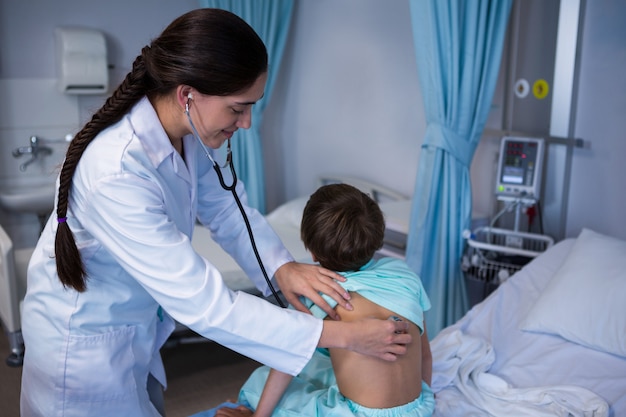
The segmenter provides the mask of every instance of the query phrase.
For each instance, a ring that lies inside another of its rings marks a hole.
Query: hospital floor
[[[162,350],[162,355],[168,377],[168,388],[165,392],[166,417],[185,417],[213,407],[228,399],[235,399],[240,387],[249,375],[260,364],[212,342],[201,343],[175,344]],[[0,415],[4,417],[19,417],[19,399],[21,375],[21,368],[8,367],[4,362],[9,353],[9,347],[3,329],[0,329],[0,400],[1,408]]]

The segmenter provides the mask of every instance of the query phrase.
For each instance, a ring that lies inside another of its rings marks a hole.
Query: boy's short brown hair
[[[305,207],[301,225],[301,237],[305,246],[323,267],[336,271],[349,271],[358,270],[372,258],[377,250],[382,248],[385,228],[384,216],[377,203],[369,196],[358,189],[347,184],[330,184],[321,187],[312,194]]]

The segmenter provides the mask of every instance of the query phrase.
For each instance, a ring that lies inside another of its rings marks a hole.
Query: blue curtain
[[[469,167],[488,115],[498,75],[504,37],[512,0],[409,0],[419,79],[425,107],[427,126],[421,150],[412,206],[407,251],[407,262],[420,276],[431,299],[432,309],[425,315],[429,336],[433,337],[443,328],[457,321],[468,309],[467,295],[460,262],[464,245],[462,231],[470,226],[472,206]]]
[[[238,15],[252,26],[264,42],[267,48],[269,57],[269,67],[268,78],[264,98],[255,105],[252,110],[252,127],[247,130],[239,130],[232,139],[233,156],[239,178],[246,186],[249,205],[258,209],[261,213],[265,213],[265,183],[263,165],[262,144],[260,130],[263,112],[270,99],[277,75],[285,46],[294,4],[293,0],[200,0],[200,6],[205,7],[225,9]]]

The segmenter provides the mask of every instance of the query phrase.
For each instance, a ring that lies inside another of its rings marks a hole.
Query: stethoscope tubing
[[[226,186],[225,182],[224,182],[220,167],[216,164],[214,164],[214,168],[218,176],[220,184],[225,190],[231,191],[232,194],[239,209],[245,224],[254,253],[260,268],[266,281],[266,282],[279,306],[284,308],[285,306],[271,282],[266,271],[256,245],[252,229],[248,217],[245,213],[245,210],[236,192],[235,188],[237,181],[233,162],[231,157],[229,164],[233,177],[233,182],[230,186]]]
[[[231,152],[230,139],[228,139],[228,147],[226,161],[224,166],[229,165],[233,180],[230,186],[226,184],[220,166],[211,156],[209,151],[206,146],[202,141],[198,132],[191,118],[189,111],[189,99],[185,107],[185,111],[193,132],[193,135],[201,146],[205,154],[211,163],[218,177],[220,185],[223,189],[232,193],[243,219],[248,233],[252,248],[265,280],[279,306],[286,307],[278,295],[269,278],[257,248],[252,229],[248,217],[236,191],[236,186],[238,181]]]

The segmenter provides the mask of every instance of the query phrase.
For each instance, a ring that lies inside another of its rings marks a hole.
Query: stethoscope
[[[185,105],[185,113],[192,129],[193,135],[201,146],[206,156],[212,163],[220,184],[223,189],[231,192],[236,202],[245,223],[253,250],[260,268],[267,283],[271,291],[279,306],[285,308],[284,304],[278,295],[268,276],[258,251],[249,221],[239,197],[236,192],[237,177],[233,163],[230,138],[227,141],[227,151],[226,160],[223,166],[219,165],[210,154],[209,149],[202,141],[198,132],[191,118],[189,110],[189,103],[194,98],[190,92],[187,97],[187,101]],[[226,167],[228,164],[233,178],[231,185],[226,185],[221,169]]]

